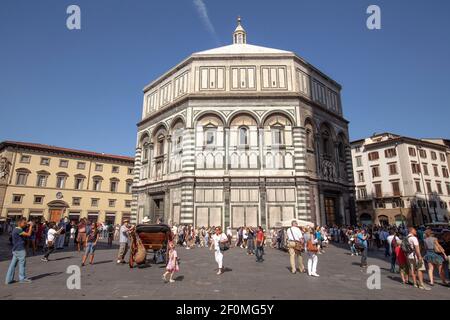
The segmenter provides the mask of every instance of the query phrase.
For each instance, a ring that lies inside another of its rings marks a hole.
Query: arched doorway
[[[373,223],[371,215],[366,213],[364,213],[360,215],[359,219],[361,224],[366,225],[371,225]]]
[[[406,217],[400,214],[395,216],[395,222],[396,226],[401,226],[399,225],[405,224],[406,220]]]
[[[60,200],[56,200],[49,202],[47,205],[49,209],[49,222],[59,222],[64,215],[65,210],[69,207],[68,203],[64,201]]]
[[[378,220],[380,225],[383,226],[388,226],[389,224],[389,220],[388,216],[384,215],[380,215],[379,217],[378,215]]]

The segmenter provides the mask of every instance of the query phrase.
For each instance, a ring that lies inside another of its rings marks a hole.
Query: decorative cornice
[[[313,101],[298,93],[292,92],[275,92],[271,91],[269,92],[258,92],[252,93],[248,92],[242,93],[231,92],[227,93],[222,92],[204,93],[201,94],[193,93],[186,95],[181,99],[173,103],[169,104],[165,107],[156,111],[137,123],[137,126],[140,127],[159,116],[186,102],[194,100],[223,99],[223,100],[244,99],[297,99],[310,105],[347,124],[350,122],[342,116],[329,110],[323,106]]]

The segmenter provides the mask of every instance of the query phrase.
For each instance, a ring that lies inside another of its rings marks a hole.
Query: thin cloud
[[[208,13],[204,0],[193,0],[193,2],[200,17],[207,30],[211,35],[216,43],[216,44],[220,45],[219,37],[218,37],[215,29],[209,17]]]

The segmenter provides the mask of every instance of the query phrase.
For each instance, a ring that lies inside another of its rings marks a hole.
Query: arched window
[[[305,134],[306,146],[307,150],[312,151],[314,151],[315,147],[315,141],[313,128],[311,124],[309,123],[308,122],[305,126]]]
[[[275,145],[283,145],[284,143],[284,127],[282,126],[276,125],[278,126],[272,126],[270,130],[271,130],[272,134],[272,144]]]
[[[338,151],[339,159],[340,161],[344,161],[345,159],[345,151],[344,144],[341,142],[339,142],[338,147]]]
[[[182,147],[182,135],[180,134],[181,135],[177,135],[175,138],[175,148],[176,150],[180,150]]]
[[[326,130],[322,132],[322,151],[324,156],[331,156],[330,140],[330,136],[328,130],[327,132]]]
[[[292,124],[290,120],[284,115],[280,114],[275,114],[270,116],[264,121],[264,125],[265,129],[270,131],[271,144],[275,146],[280,145],[292,144],[291,132]]]
[[[209,146],[214,146],[216,145],[217,131],[217,127],[211,124],[210,124],[204,127],[204,145]]]
[[[161,134],[157,137],[157,155],[160,156],[164,154],[164,144],[165,136]]]
[[[142,153],[142,161],[144,162],[148,161],[149,157],[149,145],[148,143],[144,143]]]
[[[171,147],[172,145],[172,152],[177,153],[181,151],[182,150],[182,146],[184,129],[185,126],[183,121],[179,118],[172,127],[171,130],[172,142]]]
[[[248,128],[246,127],[240,127],[239,130],[239,144],[242,145],[248,145]]]

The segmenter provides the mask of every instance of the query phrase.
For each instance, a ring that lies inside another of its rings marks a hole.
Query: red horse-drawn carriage
[[[138,265],[142,265],[146,263],[147,250],[153,250],[154,254],[154,263],[165,263],[166,261],[167,243],[173,239],[171,229],[168,225],[162,224],[142,224],[136,226],[130,235],[131,241],[131,251],[129,264],[131,268],[133,267],[135,262]]]

